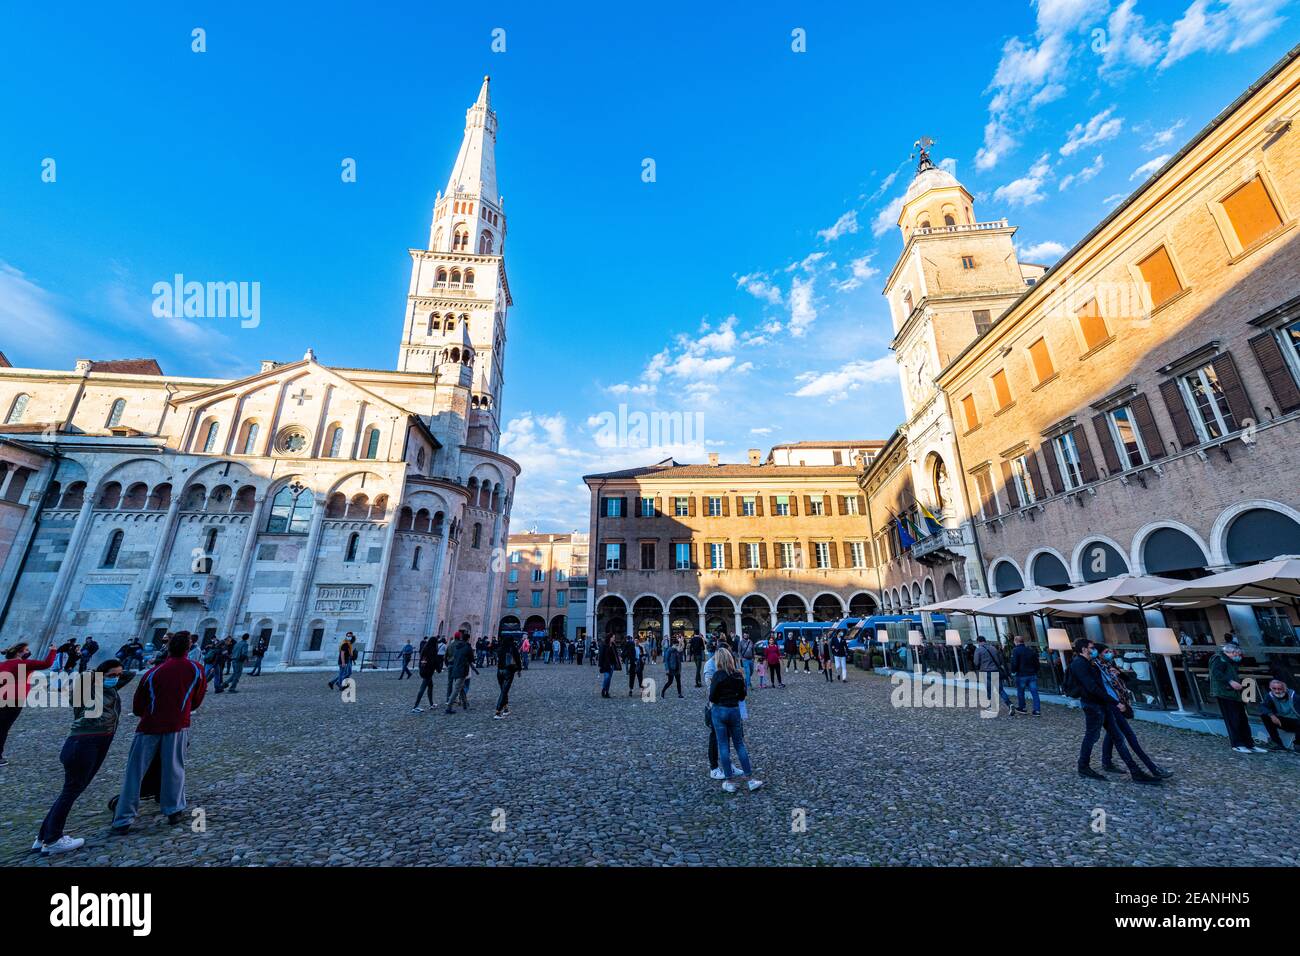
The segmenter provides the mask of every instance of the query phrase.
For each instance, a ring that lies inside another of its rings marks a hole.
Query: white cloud
[[[869,200],[873,202],[877,200],[886,193],[896,180],[900,170],[895,170],[885,177],[875,191],[870,195]]]
[[[989,119],[984,131],[984,144],[976,154],[975,165],[978,170],[983,171],[993,168],[1019,144],[1013,136],[1004,122],[999,118]]]
[[[1276,15],[1286,6],[1287,0],[1194,0],[1173,27],[1159,69],[1163,70],[1197,52],[1236,52],[1260,41],[1277,29],[1287,18]]]
[[[1185,120],[1180,119],[1170,126],[1152,133],[1142,145],[1142,149],[1147,152],[1152,152],[1166,146],[1173,141],[1177,133],[1185,124]]]
[[[737,337],[735,329],[738,320],[734,314],[726,318],[716,329],[712,329],[706,324],[702,326],[701,333],[695,341],[695,347],[701,350],[721,352],[731,352],[737,344]]]
[[[884,235],[897,225],[897,221],[902,209],[904,194],[899,194],[877,213],[872,223],[872,233],[874,237],[878,238]]]
[[[850,261],[851,276],[835,284],[835,288],[841,292],[850,291],[862,285],[864,281],[878,274],[879,270],[869,264],[874,254],[868,254]]]
[[[795,277],[792,282],[790,293],[790,317],[788,327],[790,334],[798,339],[806,334],[808,327],[818,318],[814,298],[814,278]]]
[[[1099,153],[1090,165],[1075,173],[1068,174],[1060,179],[1059,190],[1063,191],[1076,182],[1082,183],[1089,181],[1099,174],[1105,165],[1104,156]]]
[[[828,254],[824,251],[818,251],[809,254],[802,259],[791,263],[784,269],[788,273],[798,270],[808,273],[814,272],[817,265]]]
[[[1130,67],[1145,68],[1150,66],[1160,58],[1164,47],[1155,27],[1148,28],[1142,15],[1135,12],[1136,0],[1124,0],[1111,13],[1108,19],[1103,47],[1100,51],[1102,61],[1099,71],[1102,75],[1117,75]]]
[[[1018,258],[1024,262],[1048,264],[1056,260],[1067,251],[1066,247],[1059,242],[1048,240],[1031,245],[1020,249]]]
[[[832,242],[844,235],[857,233],[859,229],[856,210],[850,210],[842,215],[830,226],[817,232],[818,237],[827,243]]]
[[[737,277],[737,286],[756,298],[773,305],[782,305],[783,297],[781,290],[774,284],[770,282],[767,273],[759,272]]]
[[[853,360],[834,370],[823,372],[806,372],[795,377],[800,386],[792,395],[801,398],[814,398],[825,397],[830,404],[843,400],[849,392],[854,391],[865,385],[897,381],[897,365],[892,355],[872,360]]]
[[[1138,167],[1130,176],[1130,181],[1147,178],[1159,169],[1171,158],[1171,154],[1166,153],[1158,156]]]
[[[1067,141],[1060,149],[1060,155],[1068,157],[1085,147],[1114,138],[1123,128],[1123,117],[1113,117],[1114,106],[1095,115],[1085,123],[1076,124],[1067,135]]]
[[[1046,197],[1042,191],[1043,182],[1050,176],[1051,171],[1047,156],[1043,154],[1024,176],[997,188],[993,195],[995,200],[1004,202],[1012,206],[1026,207],[1041,201]]]
[[[1126,194],[1122,193],[1117,193],[1106,197],[1103,201],[1103,205],[1109,207],[1117,204],[1126,198]]]
[[[770,427],[763,426],[765,427],[756,427],[750,429],[750,433],[756,435],[767,435],[772,433],[773,429]]]

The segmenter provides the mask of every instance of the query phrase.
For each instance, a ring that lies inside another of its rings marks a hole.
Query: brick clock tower
[[[969,520],[971,508],[963,498],[955,436],[964,423],[954,420],[953,401],[938,392],[934,377],[1046,271],[1045,267],[1019,263],[1013,241],[1016,229],[1004,219],[985,222],[977,220],[972,196],[951,172],[931,162],[928,140],[922,140],[917,171],[905,194],[898,222],[905,246],[884,287],[895,333],[892,344],[899,366],[906,418],[902,431],[906,439],[915,501],[931,510],[952,533],[954,558],[967,557],[966,593],[981,593]]]

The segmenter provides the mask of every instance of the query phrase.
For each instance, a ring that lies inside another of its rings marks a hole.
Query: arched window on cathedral
[[[490,231],[484,229],[479,238],[479,254],[488,255],[493,254],[493,246],[494,242],[493,237]]]
[[[945,225],[950,226],[956,226],[956,221],[953,215],[947,212],[944,216]]]
[[[471,544],[472,548],[477,549],[481,547],[482,527],[481,523],[475,523],[473,527]]]
[[[310,491],[300,485],[286,485],[277,492],[272,501],[272,506],[267,526],[268,533],[294,534],[306,534],[310,525],[314,497]]]
[[[339,424],[334,422],[327,431],[326,457],[337,458],[341,456],[343,435],[343,427]]]
[[[116,567],[124,536],[123,530],[114,530],[110,536],[108,543],[101,562],[101,568],[112,568]]]
[[[240,453],[244,455],[252,455],[256,454],[259,426],[257,422],[253,421],[244,422],[243,429],[243,435],[240,444]]]
[[[354,532],[349,537],[344,560],[348,563],[356,562],[359,543],[359,534]]]
[[[462,276],[461,272],[457,269],[452,269],[450,276],[450,283],[453,288],[457,287],[461,284]]]
[[[464,285],[467,287],[473,287],[475,279],[475,274],[473,269],[467,269],[464,275]]]
[[[454,331],[456,326],[455,320],[453,316],[449,315],[446,320],[445,325],[445,330],[448,332]]]
[[[422,550],[420,546],[417,546],[414,551],[411,568],[414,571],[420,571],[420,566],[421,556]]]
[[[435,285],[445,285],[447,281],[447,270],[444,268],[439,268],[436,272]]]
[[[6,420],[6,424],[15,424],[21,422],[31,397],[25,393],[20,393],[12,401]]]
[[[119,426],[126,407],[126,400],[119,398],[113,402],[110,411],[106,424],[106,428],[113,428]]]
[[[202,452],[211,453],[215,450],[217,440],[219,433],[219,423],[214,420],[209,420],[204,427]]]
[[[439,330],[439,321],[440,317],[438,313],[433,313],[428,317],[427,335],[432,335]]]
[[[372,426],[366,433],[366,441],[364,458],[373,460],[377,459],[378,455],[380,438],[380,430],[376,427]]]

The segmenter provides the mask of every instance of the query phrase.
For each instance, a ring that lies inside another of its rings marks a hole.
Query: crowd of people
[[[227,667],[232,673],[232,686],[237,685],[248,648],[248,635],[232,642],[210,640],[205,649],[197,636],[183,631],[168,635],[151,666],[141,673],[127,668],[136,664],[138,650],[130,641],[119,655],[93,665],[94,695],[73,697],[72,724],[59,755],[65,777],[30,849],[51,856],[79,849],[85,841],[64,832],[69,811],[99,773],[119,727],[122,712],[121,691],[140,676],[132,699],[132,714],[139,719],[123,772],[120,791],[108,804],[114,815],[110,831],[115,837],[127,834],[137,817],[141,799],[157,800],[170,825],[185,819],[185,765],[191,713],[202,705],[209,684],[218,681]],[[33,660],[29,644],[22,642],[6,650],[0,668],[18,682],[22,692],[13,703],[0,706],[0,755],[9,731],[22,712],[34,673],[58,665],[85,673],[93,655],[90,639],[81,645],[52,647],[45,658]]]

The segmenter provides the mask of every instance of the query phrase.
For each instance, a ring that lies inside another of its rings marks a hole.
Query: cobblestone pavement
[[[1150,724],[1136,725],[1147,750],[1177,774],[1161,788],[1080,780],[1072,767],[1083,720],[1078,712],[1047,704],[1042,719],[981,719],[974,710],[892,708],[889,679],[852,670],[848,684],[826,684],[817,673],[790,678],[786,689],[754,691],[745,735],[765,789],[728,796],[707,775],[704,691],[690,686],[694,668],[687,666],[686,698],[647,703],[626,697],[626,676],[616,673],[613,700],[599,698],[596,671],[588,666],[535,664],[516,681],[510,718],[493,721],[494,670],[473,680],[469,713],[409,712],[417,682],[374,671],[361,676],[353,705],[326,689],[324,673],[297,673],[245,678],[239,695],[210,696],[196,717],[189,756],[188,799],[206,814],[206,832],[166,825],[153,803],[127,838],[110,838],[106,800],[116,792],[135,721],[128,716],[97,779],[72,811],[68,831],[88,839],[82,851],[50,861],[25,853],[62,779],[57,756],[69,718],[67,712],[29,710],[10,737],[9,766],[0,770],[0,863],[37,865],[500,864],[868,864],[881,865],[1300,864],[1291,822],[1299,809],[1300,755],[1235,755],[1222,739]],[[1107,814],[1104,834],[1091,829],[1096,807]],[[792,825],[801,810],[807,826],[801,833]]]

